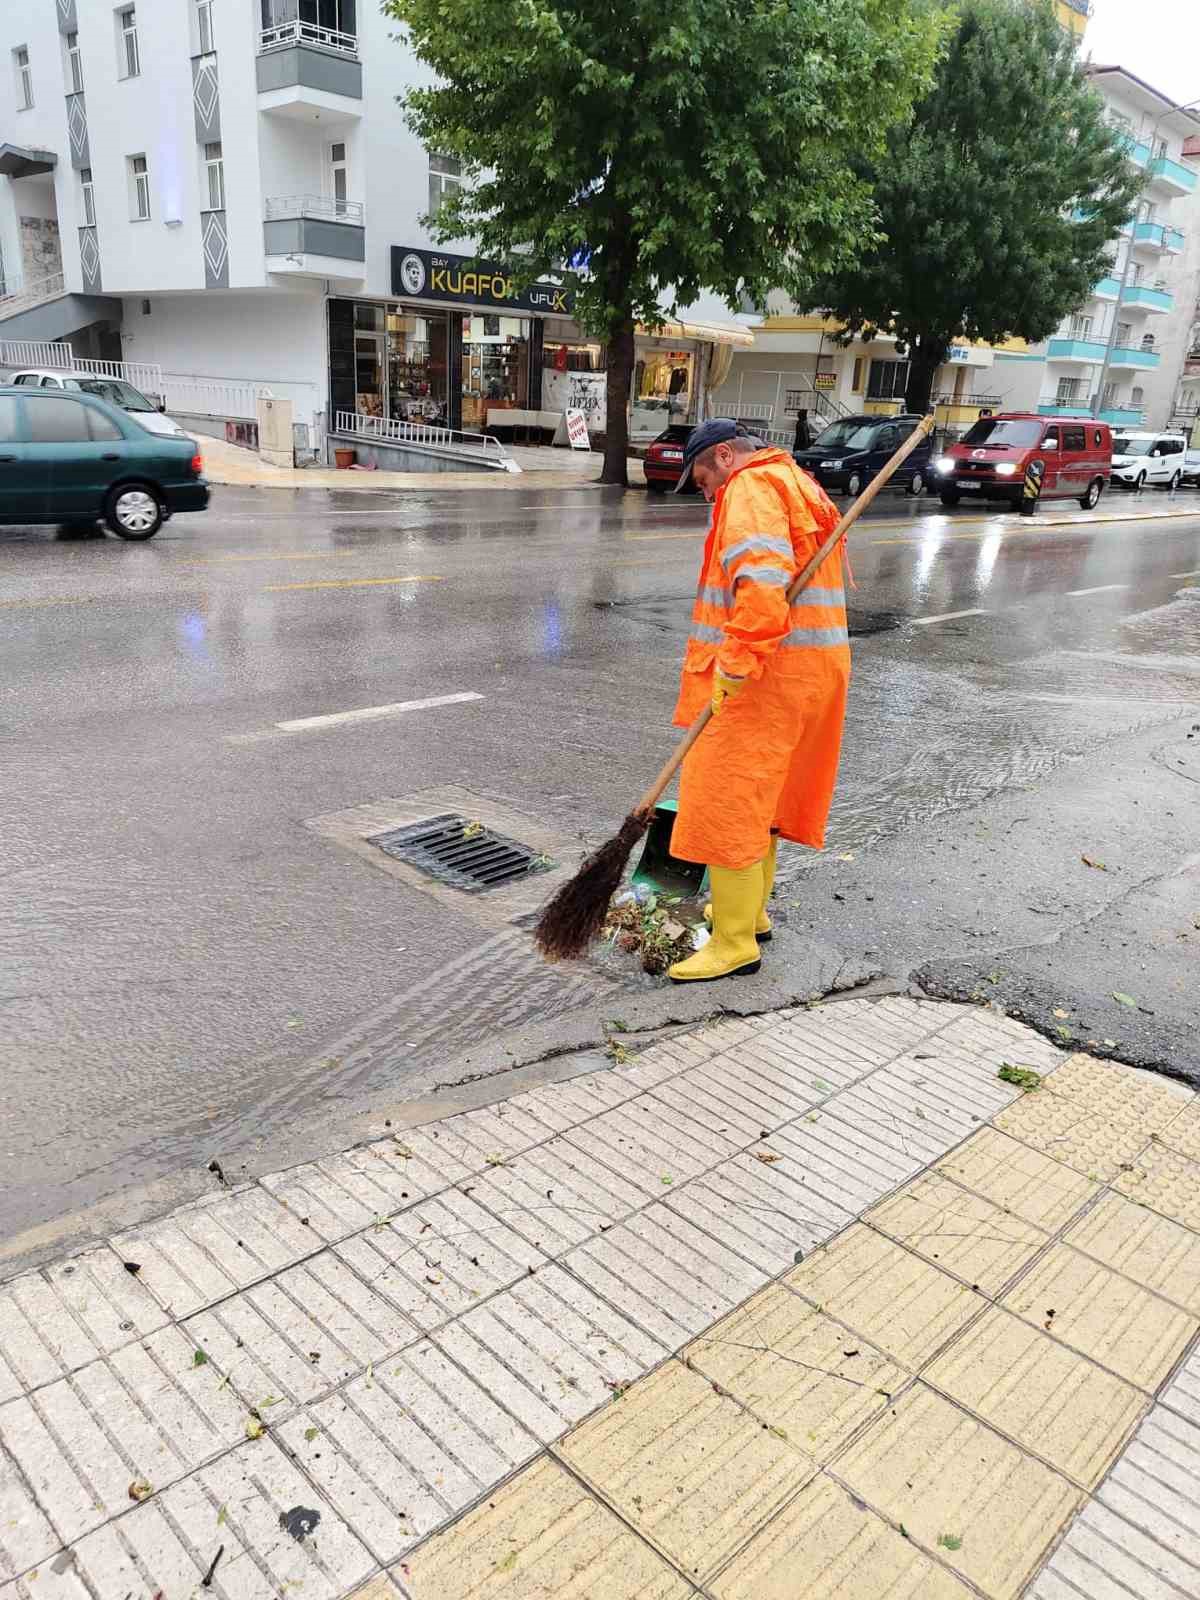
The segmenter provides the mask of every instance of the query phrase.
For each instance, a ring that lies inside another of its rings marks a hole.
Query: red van
[[[1084,509],[1093,509],[1110,480],[1112,461],[1112,437],[1109,425],[1088,417],[1045,417],[1036,414],[1012,412],[983,417],[972,426],[963,439],[934,461],[934,483],[945,506],[955,506],[963,499],[1000,500],[1019,506],[1027,467],[1036,459],[1044,465],[1041,499],[1076,498]]]

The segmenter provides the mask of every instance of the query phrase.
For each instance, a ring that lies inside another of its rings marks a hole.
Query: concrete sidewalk
[[[267,464],[253,451],[211,438],[199,437],[206,478],[215,485],[286,489],[329,489],[378,492],[480,489],[509,491],[534,488],[599,488],[602,456],[551,448],[511,447],[507,452],[522,469],[519,474],[498,471],[424,472],[357,471],[328,468],[278,468]],[[628,477],[631,486],[644,486],[645,480],[640,459],[628,458]]]
[[[854,1000],[683,1031],[603,1070],[400,1133],[195,1204],[0,1287],[0,1598],[15,1600],[182,1600],[186,1597],[408,1600],[687,1600],[968,1600],[1183,1600],[1200,1592],[1200,1101],[1185,1087],[1053,1046],[989,1011],[895,997]],[[1031,1091],[998,1079],[1006,1064],[1045,1076]]]

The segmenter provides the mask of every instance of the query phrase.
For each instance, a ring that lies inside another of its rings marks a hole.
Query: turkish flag
[[[557,349],[554,362],[555,370],[559,372],[565,372],[568,367],[568,347],[564,344]]]

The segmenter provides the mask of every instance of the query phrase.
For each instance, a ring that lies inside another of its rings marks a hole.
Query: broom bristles
[[[575,876],[563,885],[545,907],[534,931],[535,945],[548,961],[568,960],[580,957],[601,933],[610,902],[621,882],[630,854],[649,826],[651,813],[638,811],[628,814],[617,833],[587,858]]]

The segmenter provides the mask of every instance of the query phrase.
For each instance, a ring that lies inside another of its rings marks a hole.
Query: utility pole
[[[1103,406],[1103,396],[1116,344],[1119,317],[1130,275],[1138,225],[1143,219],[1143,206],[1149,206],[1144,196],[1150,181],[1150,169],[1154,161],[1159,129],[1163,120],[1177,112],[1186,112],[1200,105],[1199,99],[1184,105],[1170,107],[1161,113],[1154,124],[1149,142],[1149,153],[1143,185],[1136,202],[1126,249],[1124,266],[1112,315],[1101,370],[1092,396],[1091,417],[1097,418]]]

